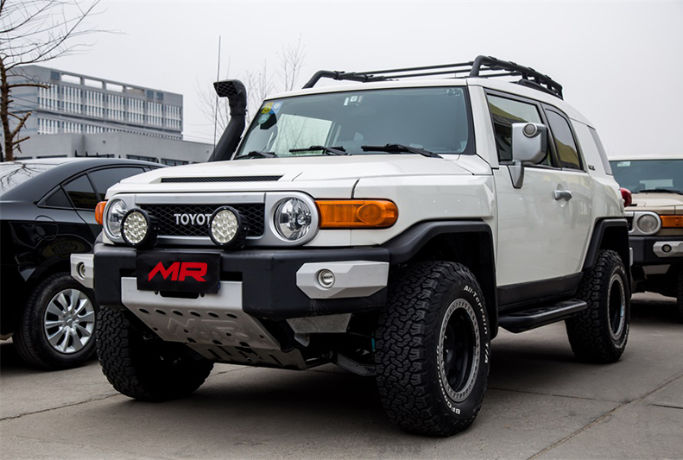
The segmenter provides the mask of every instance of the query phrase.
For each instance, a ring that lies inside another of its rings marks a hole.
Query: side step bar
[[[516,333],[522,332],[555,322],[564,320],[587,308],[586,302],[582,300],[573,299],[539,307],[535,307],[525,310],[504,314],[499,317],[499,325],[511,332]]]

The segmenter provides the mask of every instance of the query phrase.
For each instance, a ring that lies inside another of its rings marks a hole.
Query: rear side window
[[[571,130],[568,121],[560,114],[552,110],[546,110],[546,114],[550,129],[553,135],[559,163],[559,167],[574,169],[582,169],[579,153]]]
[[[51,207],[64,208],[70,208],[72,207],[71,203],[69,199],[62,188],[58,186],[56,189],[45,198],[41,204],[45,206]]]
[[[82,175],[77,178],[72,180],[64,185],[63,187],[75,207],[81,209],[85,209],[94,211],[98,201],[97,195],[86,175]]]
[[[103,200],[107,190],[109,188],[123,179],[144,172],[142,168],[132,167],[121,167],[115,168],[102,169],[90,172],[88,174],[95,188],[100,200]]]
[[[535,105],[488,94],[487,96],[489,108],[492,120],[499,161],[512,161],[512,124],[525,122],[542,123],[538,109]],[[541,163],[550,164],[550,156],[546,154],[546,159]]]
[[[607,155],[596,130],[589,126],[589,131],[597,147],[600,154],[601,158],[606,174],[613,175],[610,164],[608,160]]]

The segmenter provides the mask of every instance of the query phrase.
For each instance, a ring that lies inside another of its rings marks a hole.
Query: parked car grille
[[[187,205],[145,205],[141,207],[151,216],[156,218],[157,222],[159,235],[170,236],[208,237],[208,219],[200,224],[191,222],[188,217],[181,218],[183,214],[189,215],[212,214],[215,210],[224,205],[200,205],[191,204]],[[257,237],[264,234],[264,204],[260,203],[254,204],[235,204],[230,206],[237,210],[248,226],[247,236]]]

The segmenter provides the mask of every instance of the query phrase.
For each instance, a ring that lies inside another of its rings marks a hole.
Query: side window
[[[41,205],[50,207],[65,208],[72,208],[71,203],[62,188],[58,186],[58,187],[44,199]]]
[[[86,175],[84,174],[75,179],[72,180],[64,185],[63,187],[75,207],[81,209],[85,209],[94,211],[98,201],[97,195]]]
[[[108,188],[125,178],[142,173],[144,169],[135,167],[120,167],[118,168],[114,168],[102,169],[90,172],[88,174],[99,196],[99,200],[103,200]]]
[[[554,140],[560,168],[582,169],[581,162],[577,147],[572,134],[568,121],[560,114],[552,110],[545,110],[548,121]]]
[[[613,175],[611,168],[606,152],[596,130],[589,126],[590,135],[591,134],[600,154],[606,174]]]
[[[493,125],[499,161],[512,161],[512,131],[511,127],[513,123],[527,122],[542,123],[538,109],[535,105],[501,97],[492,95],[487,95],[488,103]],[[542,164],[550,164],[550,155],[547,154]]]

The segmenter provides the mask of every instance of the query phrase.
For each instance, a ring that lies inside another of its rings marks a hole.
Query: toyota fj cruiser
[[[490,341],[501,327],[516,333],[564,320],[571,347],[579,359],[605,363],[619,360],[628,339],[630,289],[628,231],[621,197],[592,124],[562,100],[562,87],[550,77],[511,62],[480,56],[470,63],[366,72],[317,72],[302,90],[267,99],[244,135],[246,92],[239,80],[216,82],[217,93],[228,98],[233,116],[208,163],[158,170],[123,181],[108,191],[107,200],[97,206],[104,229],[93,255],[72,257],[73,276],[94,288],[100,308],[96,329],[98,353],[105,375],[118,391],[135,399],[160,401],[189,395],[203,383],[215,362],[302,369],[330,362],[361,375],[374,376],[389,419],[408,431],[446,437],[471,425],[482,404],[491,360]],[[336,86],[314,86],[322,78],[355,82]]]
[[[629,226],[630,245],[633,252],[633,261],[632,272],[634,292],[652,291],[668,296],[677,297],[677,311],[679,320],[683,321],[683,155],[657,156],[653,155],[621,156],[610,161],[615,178],[620,185],[631,192],[632,202],[627,204],[625,212]]]

